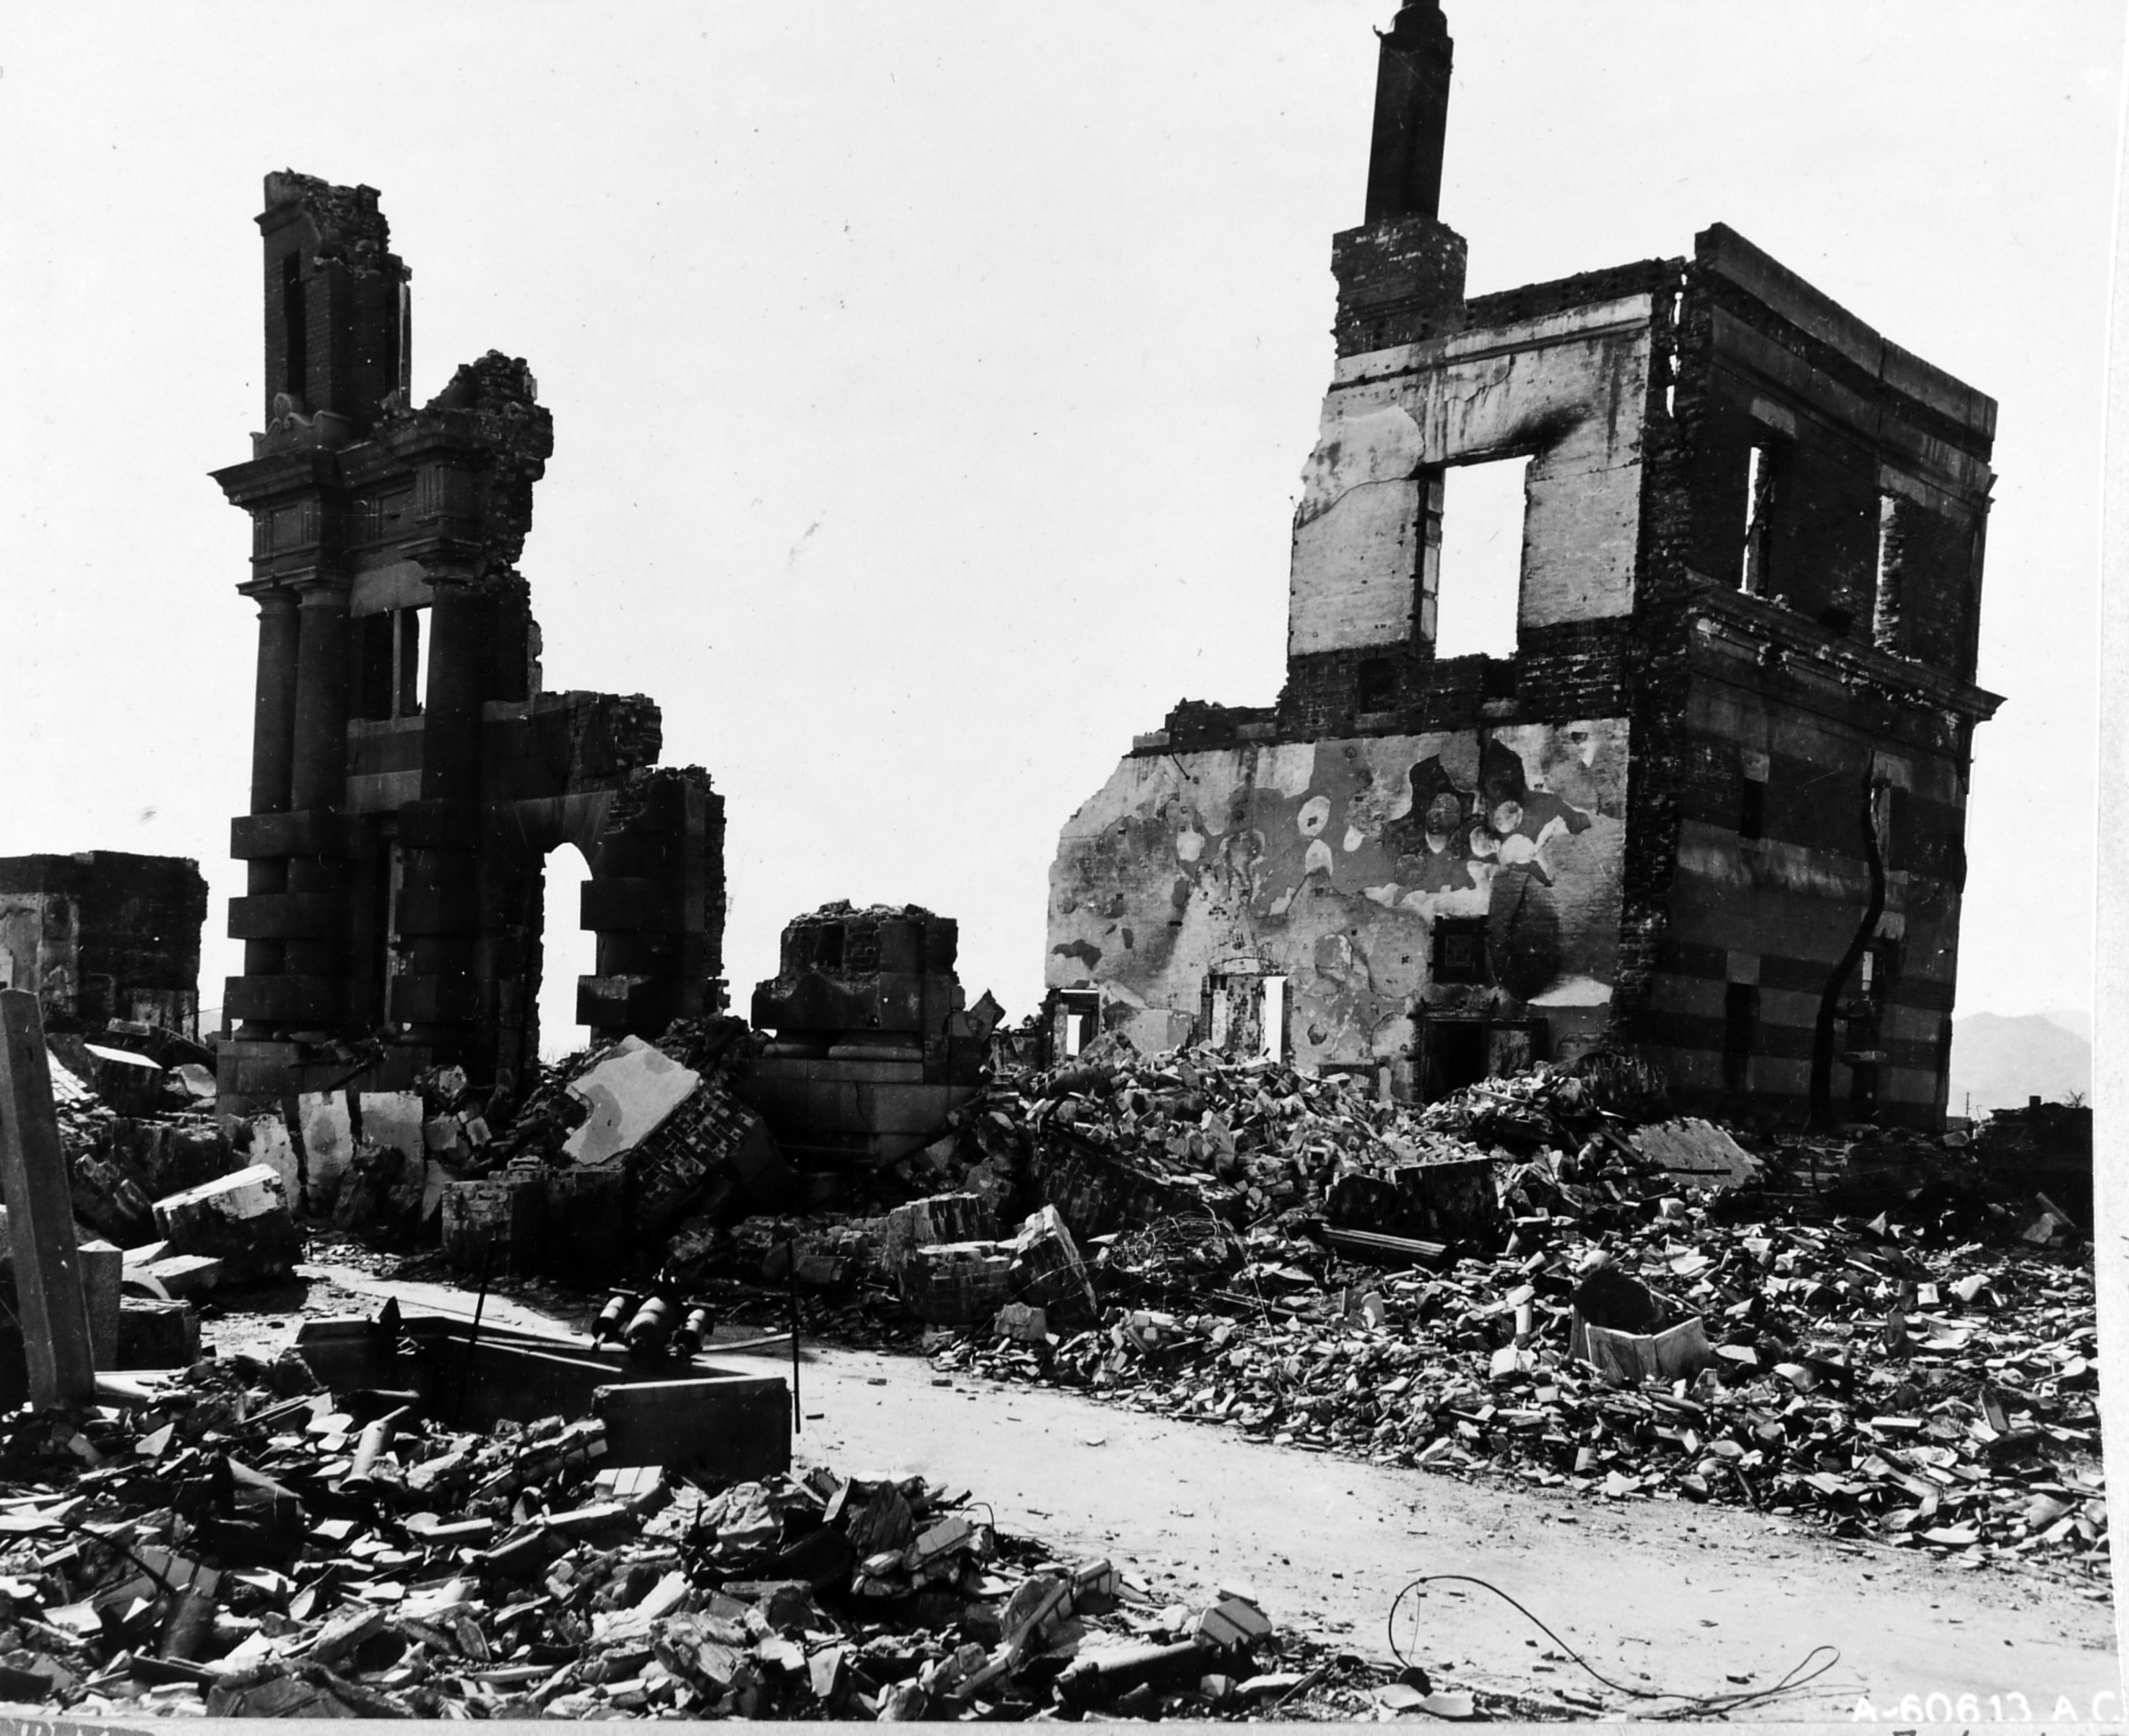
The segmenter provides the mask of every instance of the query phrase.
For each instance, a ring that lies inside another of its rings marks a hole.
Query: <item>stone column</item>
[[[482,821],[481,708],[487,692],[493,596],[455,573],[435,573],[424,721],[421,805],[426,814],[420,844],[407,852],[401,927],[410,963],[406,991],[409,1034],[433,1043],[484,1077],[493,1062],[472,1043],[469,1029],[481,1023],[484,998],[476,964],[485,915],[480,908],[478,865]]]
[[[259,641],[255,693],[255,722],[250,812],[258,815],[286,812],[290,804],[298,646],[298,610],[293,592],[272,587],[254,593],[259,609]],[[247,978],[279,976],[284,968],[284,943],[279,939],[250,939],[244,942],[244,974]],[[246,892],[251,895],[277,895],[287,891],[288,871],[285,858],[254,858],[246,863]],[[252,1038],[267,1034],[267,1028],[247,1020],[241,1034]]]
[[[291,806],[298,812],[336,812],[343,803],[345,791],[350,580],[342,575],[319,573],[298,582],[301,599],[291,779]],[[330,977],[339,974],[341,950],[337,935],[316,935],[285,941],[285,972],[291,976]],[[341,862],[329,856],[298,856],[288,861],[288,890],[292,893],[325,893],[341,889]]]

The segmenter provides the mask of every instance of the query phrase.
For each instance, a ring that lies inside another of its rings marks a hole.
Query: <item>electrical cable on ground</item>
[[[1839,1649],[1829,1644],[1817,1645],[1771,1686],[1726,1694],[1696,1695],[1674,1691],[1640,1689],[1614,1682],[1602,1674],[1536,1615],[1507,1592],[1483,1578],[1450,1573],[1418,1576],[1402,1587],[1393,1600],[1386,1621],[1389,1649],[1399,1664],[1409,1671],[1418,1668],[1398,1645],[1395,1631],[1396,1613],[1407,1595],[1428,1584],[1453,1582],[1476,1586],[1503,1599],[1551,1640],[1575,1665],[1612,1691],[1639,1700],[1678,1700],[1687,1704],[1658,1716],[1717,1715],[1800,1690],[1830,1671],[1840,1661]],[[1808,1673],[1801,1673],[1822,1653],[1830,1655]],[[1415,1610],[1415,1636],[1417,1639],[1418,1616]]]

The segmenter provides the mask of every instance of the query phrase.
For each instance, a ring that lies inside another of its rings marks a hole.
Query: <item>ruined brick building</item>
[[[1712,1109],[1936,1123],[1946,1090],[1971,732],[2000,702],[1974,684],[1994,402],[1884,338],[1726,226],[1700,233],[1691,253],[1467,297],[1465,241],[1437,219],[1451,47],[1439,5],[1418,0],[1382,40],[1364,224],[1334,238],[1336,367],[1293,530],[1286,684],[1269,707],[1180,703],[1065,827],[1051,878],[1047,967],[1055,1031],[1068,1050],[1098,1025],[1157,1049],[1189,1035],[1328,1067],[1381,1071],[1398,1090],[1427,1096],[1531,1056],[1571,1057],[1603,1041],[1632,1043],[1665,1065],[1679,1096]],[[1512,655],[1436,657],[1442,523],[1456,514],[1464,466],[1525,463],[1519,592]]]
[[[226,985],[226,1016],[241,1023],[220,1052],[223,1106],[351,1083],[346,1044],[375,1039],[382,1048],[352,1082],[376,1091],[402,1087],[431,1063],[458,1063],[479,1082],[512,1086],[536,1055],[545,857],[573,843],[589,863],[582,920],[597,934],[597,974],[579,978],[578,1017],[599,1034],[656,1033],[672,1018],[722,1006],[722,802],[699,768],[659,768],[660,713],[643,697],[541,691],[538,633],[517,562],[553,436],[526,364],[493,353],[459,369],[441,393],[417,408],[411,395],[409,271],[393,252],[376,192],[286,172],[267,176],[264,215],[265,422],[250,459],[215,476],[252,522],[251,573],[239,589],[258,605],[259,633],[250,812],[233,822],[231,853],[246,863],[247,892],[231,903],[231,935],[245,942],[244,973]]]
[[[207,885],[192,859],[110,851],[0,858],[0,987],[36,993],[45,1028],[57,1031],[95,1030],[116,1020],[152,1026],[197,1040],[199,1011],[198,987],[201,935],[207,904]]]

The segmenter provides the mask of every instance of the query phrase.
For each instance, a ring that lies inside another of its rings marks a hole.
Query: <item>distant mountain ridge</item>
[[[1994,1110],[2024,1106],[2033,1096],[2049,1101],[2064,1101],[2074,1095],[2089,1097],[2091,1087],[2092,1058],[2089,1015],[2066,1009],[2061,1012],[2008,1015],[1984,1012],[1955,1019],[1948,1111],[1953,1115],[1980,1115]]]

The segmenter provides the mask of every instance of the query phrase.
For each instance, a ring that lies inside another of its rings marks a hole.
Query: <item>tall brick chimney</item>
[[[1388,34],[1379,33],[1378,79],[1364,222],[1416,216],[1438,218],[1453,48],[1439,0],[1413,0],[1400,8]]]

